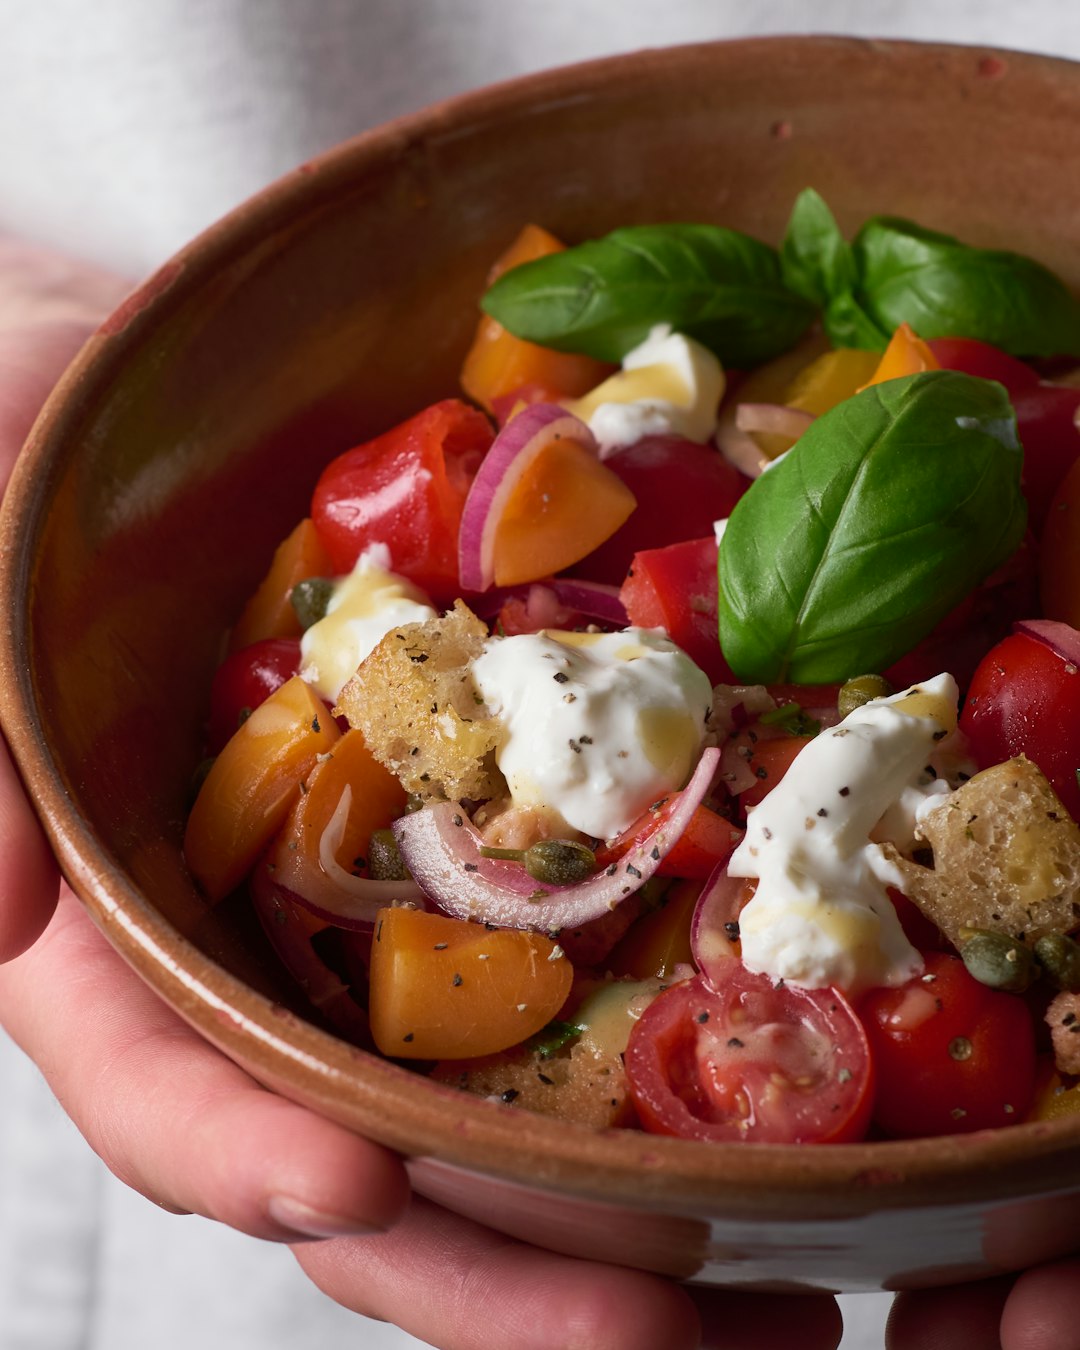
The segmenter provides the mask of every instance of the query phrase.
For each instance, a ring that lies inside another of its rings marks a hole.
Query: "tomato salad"
[[[1019,254],[979,249],[902,219],[875,216],[847,241],[818,193],[798,197],[781,249],[715,225],[634,226],[573,247],[530,225],[494,265],[460,391],[333,460],[237,622],[210,691],[209,766],[187,824],[185,858],[211,903],[244,886],[272,943],[322,1019],[344,1036],[447,1084],[570,1120],[713,1141],[822,1142],[973,1131],[1080,1108],[1080,475],[1079,304],[1045,267]]]

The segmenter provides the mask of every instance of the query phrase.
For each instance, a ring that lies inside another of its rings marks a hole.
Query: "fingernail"
[[[277,1223],[300,1234],[316,1238],[330,1238],[346,1236],[369,1236],[386,1230],[356,1217],[336,1214],[315,1208],[292,1197],[276,1195],[269,1198],[267,1210],[271,1218]]]

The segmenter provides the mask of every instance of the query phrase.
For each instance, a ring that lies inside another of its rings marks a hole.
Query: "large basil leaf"
[[[483,297],[482,308],[516,336],[561,350],[583,353],[616,363],[648,336],[654,325],[665,324],[704,343],[728,366],[750,367],[793,347],[814,316],[814,305],[784,285],[777,251],[738,231],[697,223],[624,227],[607,236],[522,265],[503,274]]]
[[[1001,385],[955,372],[934,371],[873,385],[814,421],[787,456],[757,479],[732,512],[720,546],[720,637],[725,656],[739,678],[748,682],[827,683],[886,668],[915,645],[954,606],[1017,547],[1025,529],[1026,507],[1019,485],[1022,456],[1011,405]]]
[[[882,217],[867,221],[853,243],[859,279],[858,297],[865,311],[888,333],[904,321],[922,338],[962,335],[987,341],[1018,356],[1080,355],[1080,304],[1053,273],[1034,260],[1010,251],[979,249],[901,219]]]

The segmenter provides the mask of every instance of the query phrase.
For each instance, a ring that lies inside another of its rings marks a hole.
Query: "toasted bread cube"
[[[1029,945],[1047,933],[1068,933],[1080,927],[1080,830],[1041,771],[1023,755],[978,773],[921,818],[920,831],[933,850],[933,869],[894,857],[904,874],[906,894],[958,946],[967,928],[1002,932]]]
[[[342,689],[335,713],[346,716],[351,726],[360,728],[373,755],[400,779],[407,791],[425,797],[484,800],[505,791],[505,783],[493,760],[500,725],[486,713],[472,678],[471,667],[489,637],[487,627],[459,600],[452,611],[440,618],[404,625],[389,632],[360,666],[355,676]]]

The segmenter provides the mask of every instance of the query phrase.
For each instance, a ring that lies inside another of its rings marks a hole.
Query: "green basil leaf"
[[[618,362],[647,336],[654,326],[664,323],[708,346],[725,365],[749,368],[792,348],[814,316],[814,306],[784,285],[777,251],[739,232],[711,225],[670,224],[621,228],[604,237],[522,265],[503,274],[483,296],[482,309],[516,336],[561,350],[584,353],[605,361]]]
[[[851,245],[844,239],[835,218],[819,193],[808,187],[799,194],[792,210],[780,253],[783,279],[789,287],[819,308],[825,308],[832,297],[852,290],[858,280]]]
[[[975,248],[905,220],[880,216],[865,223],[853,245],[859,280],[855,295],[864,310],[887,334],[906,321],[922,339],[959,335],[984,340],[1020,357],[1080,355],[1080,303],[1051,271],[1032,259],[1013,252]]]
[[[720,640],[726,658],[739,678],[747,682],[831,683],[888,667],[924,637],[945,614],[1016,549],[1025,529],[1026,507],[1019,485],[1022,457],[1011,404],[1001,385],[955,372],[932,371],[871,386],[812,422],[789,454],[758,478],[733,510],[720,545]]]

